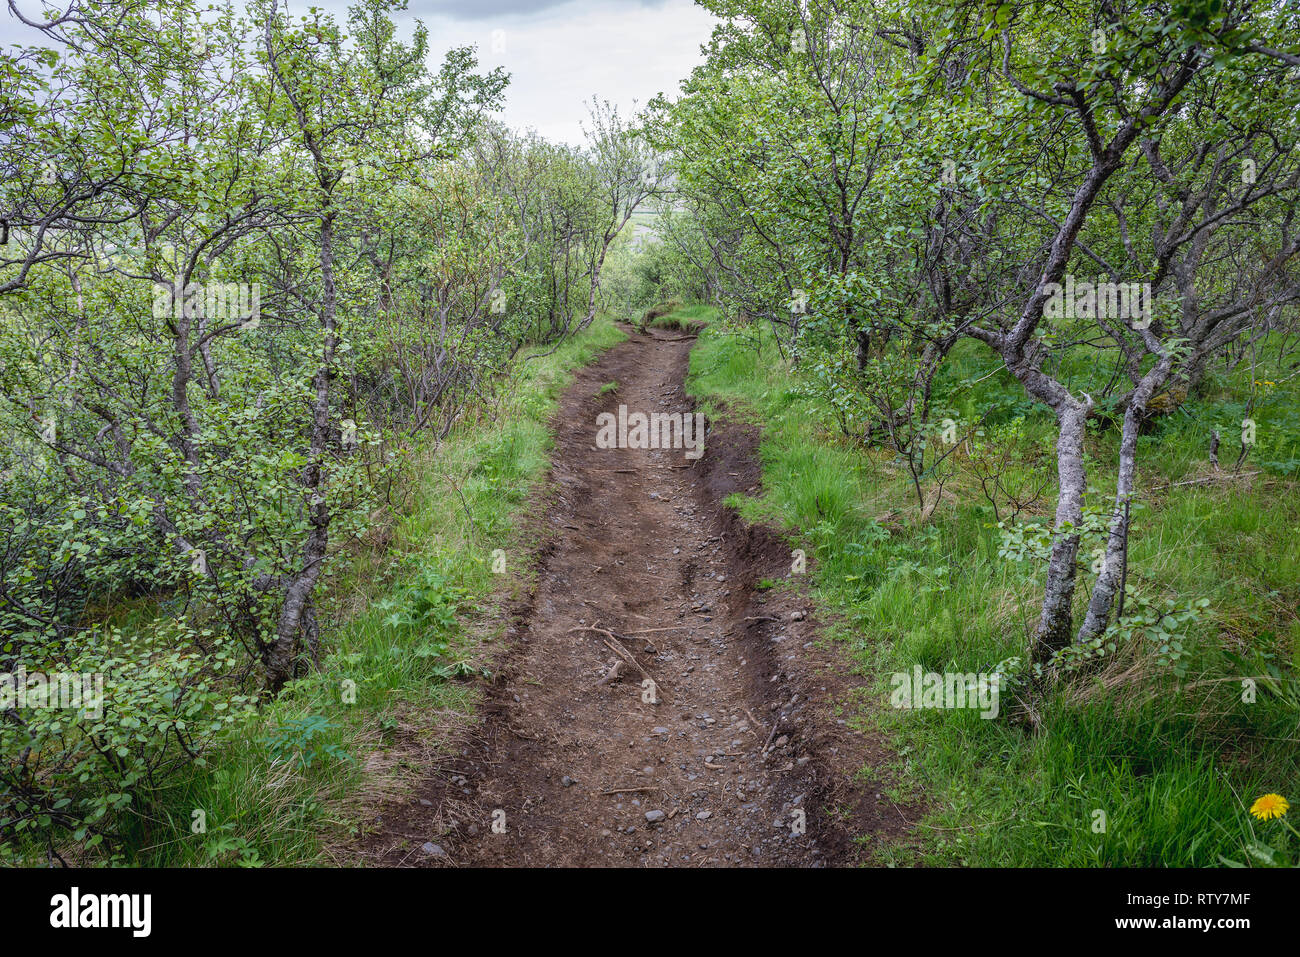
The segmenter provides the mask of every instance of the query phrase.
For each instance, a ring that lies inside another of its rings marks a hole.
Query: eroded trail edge
[[[882,747],[837,716],[855,683],[844,660],[819,642],[817,624],[800,592],[758,586],[791,577],[791,548],[768,529],[746,525],[721,503],[732,492],[756,493],[760,480],[756,430],[730,421],[709,423],[704,457],[691,461],[681,449],[597,449],[597,416],[603,412],[693,412],[683,387],[691,341],[634,333],[578,375],[560,405],[535,590],[512,620],[497,674],[480,709],[481,724],[464,732],[409,800],[385,809],[369,855],[389,864],[507,866],[818,866],[854,863],[906,829],[908,816],[883,795]]]

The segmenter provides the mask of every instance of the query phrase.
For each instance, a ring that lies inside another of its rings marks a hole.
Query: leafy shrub
[[[305,770],[326,759],[344,761],[350,759],[336,743],[328,740],[329,734],[337,730],[337,726],[322,716],[313,714],[288,720],[277,728],[264,742],[274,760],[287,761],[296,759],[299,766]]]
[[[396,595],[376,603],[376,607],[389,613],[383,621],[388,627],[401,632],[417,631],[423,634],[448,635],[457,631],[460,625],[458,615],[466,611],[477,610],[478,606],[472,602],[468,589],[452,584],[442,573],[426,568],[419,571],[417,579]]]
[[[190,762],[203,764],[205,754],[230,727],[251,715],[255,699],[232,691],[242,654],[226,639],[177,627],[147,636],[130,636],[115,628],[79,636],[83,652],[63,660],[50,659],[48,671],[85,676],[102,690],[102,701],[83,699],[81,708],[33,707],[7,709],[0,725],[0,837],[15,841],[19,854],[39,851],[61,861],[71,839],[90,851],[104,844],[110,857],[116,855],[121,814],[129,809],[146,819],[152,804]]]

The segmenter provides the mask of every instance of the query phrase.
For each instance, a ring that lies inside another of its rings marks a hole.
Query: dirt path
[[[602,412],[688,412],[693,409],[682,388],[691,342],[635,334],[581,373],[562,401],[536,589],[508,632],[511,648],[481,710],[484,720],[424,783],[416,803],[384,813],[381,859],[390,864],[510,866],[674,865],[698,866],[842,864],[861,856],[853,836],[886,837],[903,829],[904,817],[871,781],[852,783],[854,771],[880,757],[878,748],[834,716],[846,693],[843,664],[815,644],[816,624],[793,593],[755,591],[760,579],[784,579],[790,573],[790,548],[764,529],[744,527],[720,502],[732,491],[755,491],[759,480],[754,430],[710,422],[704,458],[692,461],[680,450],[596,449],[596,416]],[[613,380],[619,389],[598,395]],[[647,696],[646,675],[656,684]]]

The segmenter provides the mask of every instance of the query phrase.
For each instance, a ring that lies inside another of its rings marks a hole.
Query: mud
[[[792,547],[769,528],[748,525],[721,503],[732,492],[756,494],[761,480],[757,429],[726,418],[709,422],[704,457],[692,461],[679,449],[597,449],[596,418],[602,411],[691,412],[683,387],[691,340],[630,332],[630,338],[581,371],[561,402],[550,480],[536,504],[541,536],[535,589],[514,611],[495,680],[487,687],[478,718],[424,776],[412,797],[382,808],[365,853],[376,864],[413,866],[834,866],[868,861],[878,843],[904,839],[913,813],[888,799],[885,745],[852,728],[841,712],[862,680],[821,636],[815,613],[799,589],[766,587],[791,578]]]

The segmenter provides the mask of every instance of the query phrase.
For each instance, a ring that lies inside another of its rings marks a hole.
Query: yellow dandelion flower
[[[1281,795],[1269,793],[1262,796],[1256,800],[1249,810],[1251,814],[1260,820],[1268,820],[1274,818],[1280,818],[1288,812],[1289,802]]]

